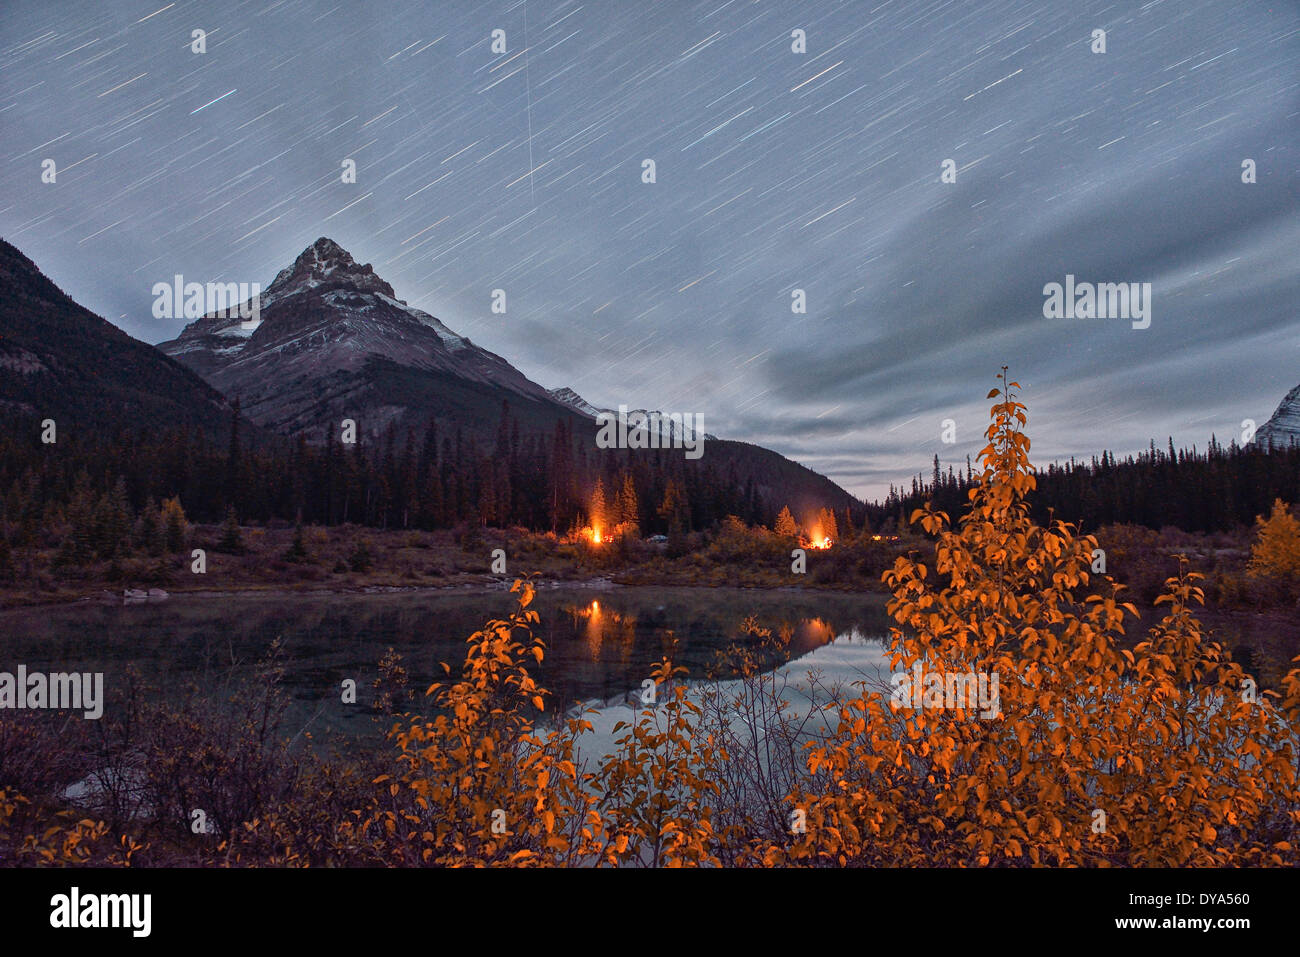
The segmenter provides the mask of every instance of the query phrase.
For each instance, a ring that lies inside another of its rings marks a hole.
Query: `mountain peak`
[[[1296,386],[1285,396],[1272,416],[1255,432],[1254,441],[1256,445],[1266,448],[1270,445],[1280,448],[1284,448],[1293,443],[1300,443],[1300,386]]]
[[[376,274],[371,264],[359,265],[345,249],[328,237],[320,237],[303,251],[291,266],[281,271],[266,290],[267,294],[282,293],[290,287],[303,286],[313,287],[323,285],[351,287],[363,291],[380,293],[395,299],[394,289]]]
[[[435,317],[397,299],[391,286],[330,238],[321,236],[276,276],[260,297],[259,323],[251,330],[238,318],[214,314],[190,322],[176,339],[159,344],[159,348],[227,394],[241,396],[245,413],[257,423],[288,434],[306,434],[323,440],[334,421],[365,418],[370,435],[398,418],[422,421],[432,407],[468,426],[491,420],[502,393],[516,402],[552,406],[544,389],[501,358],[455,333]]]
[[[593,405],[571,388],[565,387],[547,391],[554,401],[576,410],[589,418],[597,418],[602,415],[618,416],[615,410],[601,409]],[[670,420],[661,412],[656,410],[637,409],[628,411],[629,418],[634,415],[644,416],[643,423],[647,421],[665,422]],[[718,442],[717,436],[704,432],[704,439]],[[685,431],[687,437],[693,435],[693,429],[687,424]],[[676,434],[677,427],[669,424],[670,434]],[[635,428],[646,428],[646,424],[639,424]]]
[[[348,252],[330,238],[323,236],[317,239],[302,255],[314,252],[320,259],[340,258],[350,263],[354,261]]]

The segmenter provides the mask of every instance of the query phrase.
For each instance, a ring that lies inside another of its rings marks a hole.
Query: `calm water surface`
[[[162,603],[124,606],[78,605],[0,612],[0,671],[26,664],[30,670],[104,672],[108,696],[124,686],[131,665],[164,696],[191,687],[221,689],[229,677],[252,673],[275,637],[283,638],[286,688],[292,701],[286,724],[291,732],[308,724],[316,737],[332,730],[353,738],[369,738],[378,727],[370,709],[378,662],[390,646],[402,655],[414,688],[423,693],[444,660],[455,668],[464,659],[465,639],[489,618],[506,616],[514,605],[508,591],[474,589],[357,595],[176,596]],[[889,623],[882,596],[782,590],[633,587],[542,587],[534,604],[542,619],[536,630],[548,649],[538,680],[553,692],[560,709],[578,701],[609,700],[639,688],[653,666],[677,643],[676,662],[702,677],[721,649],[741,638],[740,622],[752,614],[766,627],[791,630],[791,655],[814,663],[827,655],[878,661],[880,648],[871,639],[886,636]],[[359,705],[341,704],[340,684],[349,677],[357,682]],[[811,653],[832,643],[820,656]]]

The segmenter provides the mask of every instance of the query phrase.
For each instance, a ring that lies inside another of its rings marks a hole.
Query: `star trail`
[[[0,9],[0,231],[76,300],[148,343],[174,338],[182,322],[151,317],[151,285],[179,273],[206,281],[268,282],[317,236],[329,236],[391,283],[399,295],[551,388],[569,386],[598,407],[644,407],[704,414],[711,433],[775,448],[869,498],[940,461],[960,468],[983,444],[988,386],[1003,363],[1024,386],[1036,462],[1113,451],[1237,438],[1246,418],[1262,423],[1300,378],[1300,188],[1300,12],[1293,3],[1144,2],[666,2],[308,3],[301,0],[113,3],[16,0]],[[1151,323],[1043,317],[1044,286],[1069,276],[1096,283],[1151,283]],[[507,291],[508,312],[491,313],[493,289]],[[956,443],[940,439],[945,419],[955,422]]]

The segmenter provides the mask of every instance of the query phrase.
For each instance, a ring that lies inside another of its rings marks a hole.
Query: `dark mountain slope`
[[[0,239],[0,407],[9,412],[56,420],[59,436],[86,430],[111,431],[123,426],[133,430],[187,426],[215,439],[229,434],[231,408],[224,396],[188,369],[148,345],[133,338],[70,299],[15,247]]]

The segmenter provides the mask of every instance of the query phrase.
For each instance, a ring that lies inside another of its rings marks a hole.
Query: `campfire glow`
[[[810,530],[807,547],[818,549],[829,549],[833,543],[825,534],[820,524],[813,526]]]

